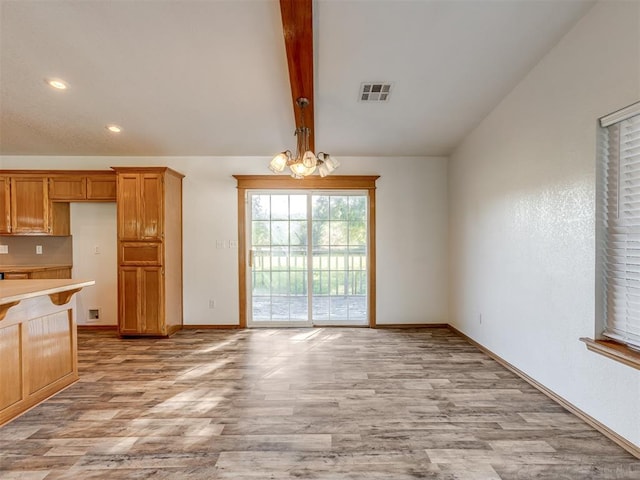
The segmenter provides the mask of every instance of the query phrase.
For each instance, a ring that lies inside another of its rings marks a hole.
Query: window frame
[[[598,146],[596,160],[596,251],[595,288],[596,292],[595,313],[595,339],[584,337],[580,339],[589,350],[634,368],[640,369],[640,351],[628,344],[610,337],[605,334],[607,326],[605,310],[607,294],[607,283],[605,279],[605,239],[609,234],[606,223],[606,190],[605,182],[608,172],[608,150],[605,143],[608,138],[608,127],[622,122],[630,118],[640,115],[640,101],[600,118],[597,125],[598,139]],[[619,185],[615,190],[619,192]]]

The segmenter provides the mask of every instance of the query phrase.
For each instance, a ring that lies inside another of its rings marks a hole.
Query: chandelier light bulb
[[[275,156],[271,161],[269,165],[270,170],[274,173],[281,173],[287,165],[290,157],[290,151],[285,151]]]
[[[306,167],[301,163],[296,163],[289,166],[293,174],[297,175],[295,176],[303,177],[306,171]]]
[[[308,168],[310,168],[315,167],[317,163],[317,159],[315,155],[312,151],[308,150],[304,153],[302,160],[303,165]]]
[[[304,179],[303,170],[298,169],[293,166],[291,166],[291,177],[295,179]]]
[[[334,157],[328,154],[324,154],[324,163],[330,168],[330,172],[336,169],[340,166],[340,162]]]
[[[314,172],[316,168],[315,166],[311,167],[306,167],[302,162],[298,162],[290,165],[290,170],[291,168],[293,178],[300,179],[310,175]]]

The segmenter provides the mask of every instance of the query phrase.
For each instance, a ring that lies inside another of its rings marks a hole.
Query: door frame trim
[[[246,238],[246,195],[248,190],[363,190],[367,192],[369,206],[368,211],[369,242],[367,259],[368,265],[368,302],[369,328],[376,328],[376,248],[375,199],[376,181],[380,176],[353,176],[307,177],[301,180],[294,179],[290,177],[267,175],[232,175],[237,181],[238,244],[239,286],[239,328],[247,328],[247,270],[248,254]]]

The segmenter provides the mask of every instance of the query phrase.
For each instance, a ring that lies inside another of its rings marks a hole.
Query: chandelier
[[[332,173],[340,164],[337,160],[326,153],[320,152],[316,155],[309,149],[309,142],[310,130],[305,124],[304,112],[309,103],[307,98],[301,97],[296,100],[296,103],[301,110],[301,126],[296,128],[295,133],[297,140],[297,147],[295,156],[293,156],[290,150],[283,151],[274,157],[269,164],[269,168],[275,173],[280,173],[288,166],[294,179],[301,179],[312,174],[317,170],[320,176],[324,177]]]

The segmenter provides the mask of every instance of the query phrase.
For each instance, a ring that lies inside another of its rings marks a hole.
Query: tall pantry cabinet
[[[182,174],[165,167],[113,167],[117,175],[118,284],[118,327],[120,336],[169,336],[182,327]]]

